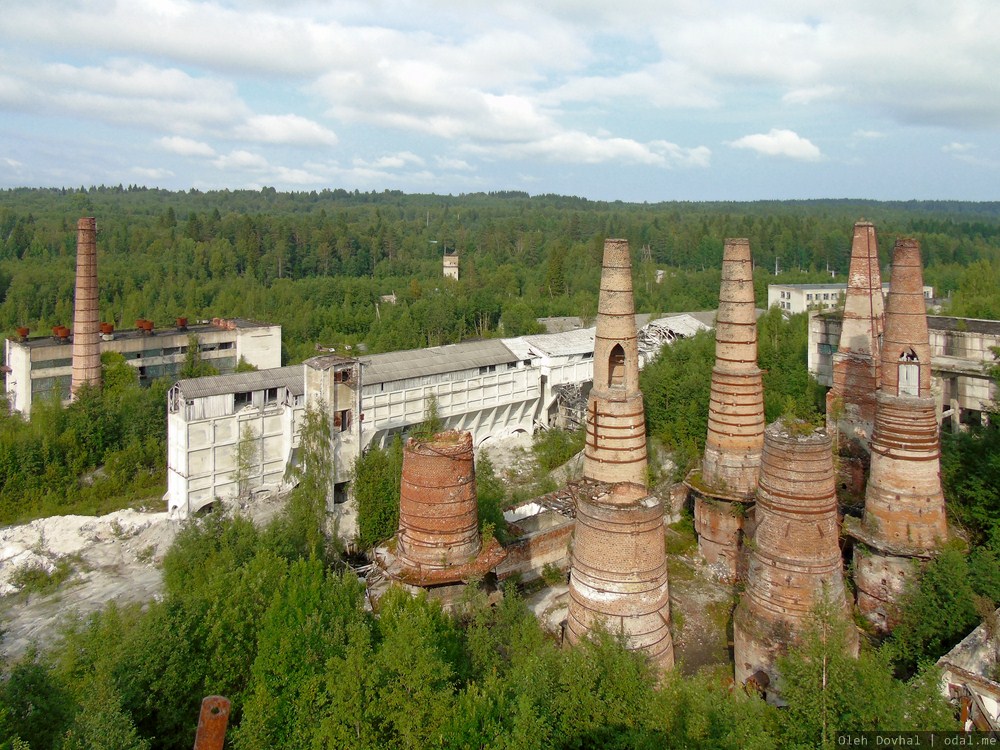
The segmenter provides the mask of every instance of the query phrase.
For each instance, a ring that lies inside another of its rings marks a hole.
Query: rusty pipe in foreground
[[[222,696],[215,695],[205,697],[202,702],[195,742],[193,750],[223,750],[231,705],[230,700]]]

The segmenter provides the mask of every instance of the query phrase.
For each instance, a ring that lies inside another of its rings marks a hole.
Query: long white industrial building
[[[332,453],[334,460],[334,498],[343,494],[355,458],[370,445],[384,446],[425,419],[433,403],[444,427],[471,431],[476,447],[492,439],[549,427],[575,424],[593,378],[594,328],[559,333],[489,340],[351,358],[326,353],[300,365],[245,373],[177,381],[168,394],[168,511],[184,517],[220,499],[280,490],[291,484],[289,468],[297,465],[301,425],[307,408],[321,408],[330,416]],[[709,328],[691,315],[676,315],[650,322],[639,331],[642,362],[650,361],[664,344]]]

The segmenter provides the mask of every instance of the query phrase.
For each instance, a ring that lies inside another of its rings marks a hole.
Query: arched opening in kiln
[[[912,348],[903,351],[900,355],[898,367],[898,396],[919,396],[920,381],[919,372],[919,360]]]
[[[621,344],[616,344],[612,349],[609,358],[609,368],[608,366],[609,380],[608,385],[611,387],[619,387],[624,385],[625,369],[625,353]]]

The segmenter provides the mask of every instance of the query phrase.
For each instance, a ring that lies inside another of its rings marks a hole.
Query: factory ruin
[[[79,221],[74,328],[31,339],[25,328],[7,342],[7,389],[12,405],[27,414],[33,397],[68,380],[66,394],[100,382],[100,352],[120,350],[145,378],[169,372],[183,354],[178,338],[198,334],[211,361],[256,360],[260,371],[177,381],[168,394],[168,508],[183,518],[221,497],[287,488],[287,469],[299,461],[299,435],[306,407],[320,407],[330,415],[335,502],[345,499],[350,466],[363,451],[411,430],[435,403],[445,431],[405,443],[398,534],[375,561],[389,579],[428,588],[482,579],[483,575],[537,577],[547,564],[569,571],[565,640],[575,644],[601,627],[622,636],[627,647],[645,653],[661,672],[674,667],[663,504],[647,487],[647,444],[639,368],[669,342],[708,327],[688,315],[665,317],[637,330],[628,242],[606,240],[595,328],[349,358],[330,352],[291,367],[276,367],[276,326],[217,320],[155,333],[149,322],[117,335],[98,319],[95,219]],[[722,580],[745,583],[733,616],[734,677],[781,694],[775,661],[800,634],[816,604],[823,600],[844,617],[849,652],[858,653],[843,560],[852,554],[858,610],[879,630],[892,629],[894,605],[919,562],[931,558],[948,535],[940,476],[940,424],[974,417],[993,396],[982,371],[991,346],[1000,338],[1000,323],[927,317],[919,243],[903,238],[895,244],[887,302],[883,297],[874,224],[855,224],[844,310],[810,314],[810,370],[830,389],[824,428],[785,419],[765,426],[750,246],[746,239],[725,240],[706,446],[700,464],[677,490],[693,506],[699,553]],[[505,511],[511,541],[505,546],[479,535],[474,450],[498,437],[576,423],[586,429],[582,479]],[[256,441],[258,460],[244,489],[234,480],[236,448],[246,434]],[[865,499],[861,512],[838,504],[838,488]]]

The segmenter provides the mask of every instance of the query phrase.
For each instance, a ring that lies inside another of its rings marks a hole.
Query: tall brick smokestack
[[[673,668],[673,646],[670,630],[670,608],[664,537],[662,503],[646,491],[647,460],[643,402],[638,380],[638,355],[629,248],[626,240],[610,239],[605,242],[594,356],[594,383],[588,405],[584,467],[585,481],[575,487],[576,511],[569,591],[570,595],[567,637],[572,644],[580,641],[602,624],[610,633],[623,633],[627,649],[644,651],[659,670]]]
[[[577,512],[573,545],[567,637],[575,645],[601,624],[612,634],[624,634],[627,649],[643,651],[659,671],[670,670],[674,665],[673,645],[670,629],[670,603],[664,539],[662,504],[639,485],[620,483],[598,492],[580,493],[576,500]]]
[[[750,245],[748,239],[726,239],[724,248],[720,301],[716,324],[716,361],[712,374],[708,429],[702,467],[702,481],[706,487],[724,489],[727,493],[751,498],[756,488],[765,424],[763,402],[762,374],[757,364],[757,335]]]
[[[716,362],[712,372],[707,436],[700,476],[697,480],[691,474],[687,483],[694,496],[695,525],[701,554],[709,564],[720,566],[720,573],[731,579],[738,575],[741,536],[748,507],[737,507],[734,503],[750,507],[755,495],[765,426],[762,374],[757,364],[757,334],[750,244],[747,239],[726,239],[724,246],[720,300],[716,324]]]
[[[831,438],[824,430],[802,430],[803,426],[777,421],[766,429],[755,512],[757,524],[749,563],[746,589],[734,616],[734,656],[736,680],[742,682],[759,670],[769,675],[771,685],[778,683],[774,662],[802,632],[813,610],[825,595],[847,630],[849,651],[856,656],[858,648],[857,633],[852,624],[843,576]]]
[[[875,396],[880,380],[880,341],[884,324],[884,306],[875,226],[871,222],[859,221],[854,226],[848,283],[846,292],[842,331],[838,350],[833,357],[833,386],[827,395],[828,426],[836,427],[844,438],[858,442],[866,451],[869,447],[875,416]]]
[[[403,458],[397,555],[405,565],[420,571],[432,571],[465,564],[475,559],[481,550],[481,540],[478,529],[478,512],[472,439],[470,432],[441,432],[426,440],[409,439],[404,447]]]
[[[92,217],[85,217],[78,220],[77,235],[77,259],[74,310],[71,393],[75,395],[79,388],[85,384],[99,386],[101,382],[99,311],[96,247],[96,220]]]
[[[629,247],[626,240],[608,238],[605,242],[594,351],[594,381],[588,404],[584,458],[584,477],[607,483],[627,482],[645,486],[647,459],[643,401],[638,378],[638,353]]]
[[[891,629],[894,606],[913,571],[913,561],[931,557],[948,534],[940,475],[940,444],[934,399],[931,393],[931,356],[925,307],[919,243],[912,239],[899,239],[895,245],[881,356],[881,381],[876,400],[876,414],[871,446],[871,470],[867,487],[863,522],[847,528],[860,542],[855,548],[854,566],[859,608],[878,629]]]

